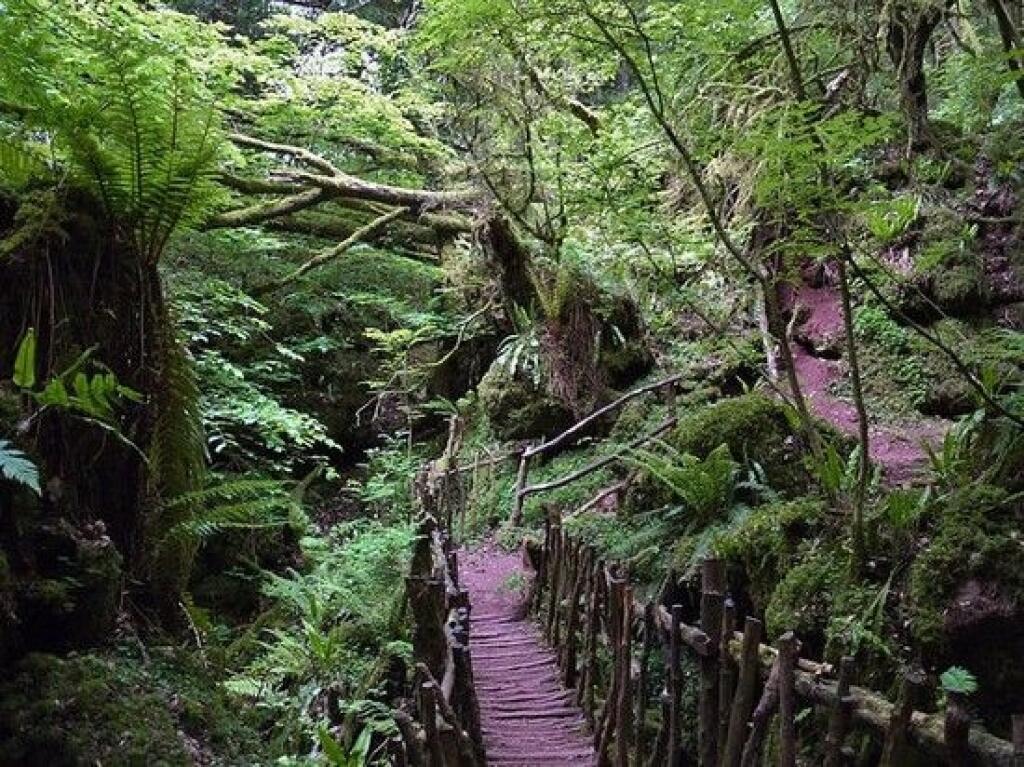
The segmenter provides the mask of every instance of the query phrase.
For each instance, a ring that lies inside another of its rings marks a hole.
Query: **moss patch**
[[[512,375],[505,366],[496,364],[492,366],[480,383],[478,389],[480,405],[487,416],[494,435],[504,442],[541,436],[555,436],[573,423],[572,414],[531,381],[520,375]]]
[[[807,498],[794,501],[768,504],[754,510],[746,516],[738,527],[723,530],[713,535],[709,549],[729,565],[731,585],[734,591],[748,595],[756,612],[764,610],[772,593],[785,573],[795,564],[805,541],[812,539],[822,526],[824,515],[824,504],[818,499]]]
[[[703,459],[722,444],[727,445],[733,458],[741,464],[756,463],[762,468],[772,488],[787,493],[798,493],[810,484],[811,479],[803,463],[803,446],[791,427],[783,406],[760,393],[751,393],[721,401],[698,410],[684,419],[666,439],[675,449]],[[628,504],[631,509],[644,510],[667,505],[673,501],[672,493],[653,477],[642,475],[630,490]]]
[[[993,588],[1005,603],[1005,609],[1019,613],[1024,609],[1024,569],[1020,565],[1024,558],[1024,538],[1021,534],[1024,510],[1019,500],[1012,501],[1004,489],[985,485],[962,489],[943,501],[939,509],[936,529],[929,545],[915,561],[910,574],[909,592],[912,635],[925,647],[942,646],[956,617],[950,612],[959,589],[971,581]]]
[[[27,657],[18,665],[0,693],[0,764],[90,765],[191,765],[192,761],[178,733],[166,701],[138,685],[113,662],[93,656],[62,658],[36,653]]]

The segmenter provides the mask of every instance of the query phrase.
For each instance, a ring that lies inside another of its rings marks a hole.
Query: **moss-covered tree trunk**
[[[136,579],[159,584],[158,592],[183,581],[173,562],[165,561],[154,568],[155,538],[167,527],[158,520],[158,498],[162,484],[182,485],[179,477],[165,477],[175,463],[174,450],[195,450],[195,444],[167,444],[168,411],[179,394],[170,390],[167,361],[174,346],[158,268],[135,254],[122,230],[103,216],[93,199],[76,193],[46,193],[22,200],[14,219],[1,234],[0,284],[20,289],[3,291],[3,311],[0,316],[0,378],[10,380],[13,351],[28,328],[35,328],[38,337],[36,379],[44,383],[71,370],[87,351],[90,358],[84,369],[106,367],[122,384],[143,394],[144,402],[118,401],[116,424],[107,424],[74,408],[40,407],[26,399],[27,415],[46,486],[41,508],[44,519],[62,519],[77,525],[101,521]]]

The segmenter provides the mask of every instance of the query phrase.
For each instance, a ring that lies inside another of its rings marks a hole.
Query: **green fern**
[[[38,468],[24,453],[14,448],[9,441],[0,439],[0,477],[28,488],[37,494],[41,494]]]
[[[167,533],[160,545],[185,542],[193,544],[200,544],[224,532],[235,529],[247,529],[252,530],[279,527],[294,519],[297,513],[301,513],[301,502],[283,481],[260,479],[243,479],[221,482],[202,489],[182,494],[164,504],[163,511],[165,515],[180,519]]]
[[[32,144],[20,141],[12,137],[0,137],[0,185],[19,190],[27,186],[33,179],[49,175],[49,169]]]

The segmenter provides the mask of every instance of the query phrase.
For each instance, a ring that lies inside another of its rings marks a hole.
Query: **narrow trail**
[[[841,299],[836,288],[803,286],[788,299],[790,304],[800,303],[808,314],[799,328],[803,343],[795,343],[792,348],[796,372],[811,411],[817,416],[831,423],[846,434],[856,435],[858,431],[858,417],[854,405],[833,395],[830,388],[846,375],[846,363],[813,354],[806,346],[836,346],[844,334]],[[927,459],[922,443],[934,446],[940,443],[951,422],[922,416],[911,422],[881,424],[872,422],[869,429],[871,459],[884,468],[887,482],[893,485],[910,484]]]
[[[491,542],[462,553],[460,561],[460,583],[469,590],[473,607],[471,615],[471,642],[475,683],[480,705],[482,726],[488,764],[497,767],[540,767],[546,765],[594,765],[595,759],[591,741],[585,730],[582,712],[576,707],[573,694],[562,685],[554,653],[545,646],[536,625],[525,617],[518,588],[510,587],[511,578],[523,572],[520,555],[506,553]]]

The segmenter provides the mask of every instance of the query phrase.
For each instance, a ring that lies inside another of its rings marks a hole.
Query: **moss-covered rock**
[[[947,644],[953,634],[973,631],[987,621],[1024,616],[1024,536],[1020,533],[1024,519],[1024,506],[1011,498],[1004,488],[982,485],[958,491],[942,502],[938,510],[937,524],[929,545],[915,561],[910,573],[909,593],[912,635],[925,647],[939,647]],[[972,583],[988,595],[975,600],[956,599]],[[993,613],[983,608],[982,602],[990,603]]]
[[[1005,725],[1007,712],[1018,711],[1024,706],[1024,668],[1019,661],[1024,655],[1024,534],[1024,504],[1001,488],[983,485],[961,489],[941,504],[934,534],[927,548],[916,558],[909,577],[909,599],[910,631],[926,659],[937,666],[958,665],[967,668],[979,679],[979,692],[972,699],[987,720]]]
[[[726,562],[729,570],[730,590],[734,595],[744,595],[755,613],[762,613],[766,608],[771,595],[786,572],[796,564],[806,541],[813,540],[823,526],[825,511],[824,503],[818,498],[803,498],[793,501],[771,503],[751,510],[739,525],[714,534],[710,546],[711,551]]]
[[[571,425],[574,419],[569,410],[556,401],[526,375],[518,371],[513,373],[504,364],[494,364],[478,386],[479,401],[489,420],[494,435],[500,440],[509,441],[537,437],[553,436]]]
[[[766,611],[766,619],[769,636],[774,637],[793,630],[799,637],[810,655],[822,655],[834,661],[844,655],[870,654],[874,651],[883,656],[891,652],[885,637],[885,596],[888,590],[886,584],[876,584],[852,578],[848,553],[837,546],[821,545],[786,573],[771,596]]]
[[[39,528],[32,537],[35,566],[13,576],[14,610],[17,617],[18,643],[27,650],[66,650],[94,645],[107,640],[116,622],[122,589],[122,558],[100,525],[88,525],[79,530],[64,522]]]
[[[734,459],[742,464],[755,463],[761,467],[771,487],[781,492],[799,495],[812,482],[803,460],[804,446],[794,431],[782,405],[760,393],[750,393],[724,400],[697,410],[683,419],[665,439],[676,450],[704,459],[719,446],[726,445]],[[674,493],[649,473],[642,473],[630,489],[627,499],[627,507],[635,511],[648,510],[672,503]]]
[[[92,656],[61,658],[43,654],[32,654],[20,662],[0,687],[0,765],[47,765],[51,767],[74,767],[90,765],[159,766],[192,765],[193,761],[183,743],[165,700],[137,684],[112,661]]]

